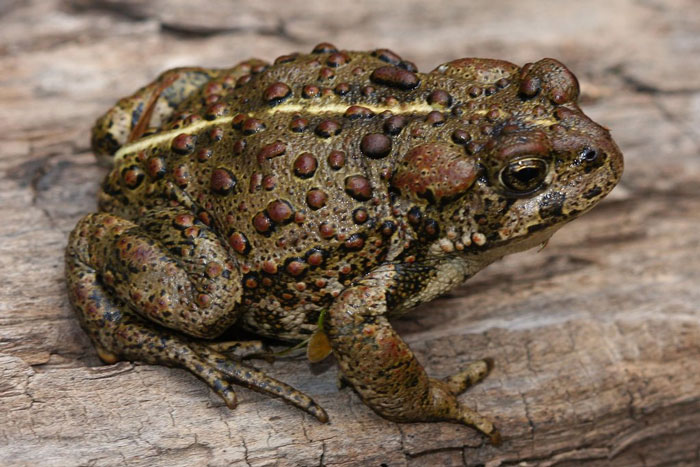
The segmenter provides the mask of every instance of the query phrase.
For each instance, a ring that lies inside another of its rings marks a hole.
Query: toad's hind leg
[[[215,234],[202,224],[194,223],[192,215],[178,208],[169,208],[142,216],[138,224],[110,214],[91,214],[82,219],[71,234],[66,254],[66,267],[69,295],[83,327],[91,338],[103,360],[113,362],[122,359],[185,368],[206,382],[231,408],[236,406],[236,396],[231,385],[236,384],[277,397],[308,412],[322,421],[328,420],[325,412],[309,397],[291,387],[210,348],[206,341],[189,337],[209,338],[218,335],[237,319],[236,306],[240,298],[240,278]],[[172,229],[175,224],[186,229]]]

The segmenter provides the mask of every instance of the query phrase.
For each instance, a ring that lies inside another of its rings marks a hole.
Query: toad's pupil
[[[516,169],[513,175],[518,181],[524,184],[528,184],[539,176],[541,172],[541,168],[529,167],[522,168]]]
[[[544,161],[537,159],[530,159],[526,160],[521,160],[513,162],[504,169],[501,176],[501,181],[507,188],[516,192],[525,193],[534,190],[543,181],[547,167]]]

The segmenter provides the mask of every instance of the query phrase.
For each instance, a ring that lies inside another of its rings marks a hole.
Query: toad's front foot
[[[501,435],[490,420],[456,400],[455,396],[462,392],[473,383],[466,385],[461,389],[455,391],[456,387],[449,383],[454,379],[468,371],[468,369],[448,378],[448,381],[441,381],[430,378],[430,387],[429,396],[430,402],[426,408],[425,413],[429,421],[432,417],[436,417],[431,420],[442,420],[462,423],[473,427],[489,438],[490,442],[494,445],[500,445],[501,441]],[[481,364],[485,364],[484,359],[474,363]]]

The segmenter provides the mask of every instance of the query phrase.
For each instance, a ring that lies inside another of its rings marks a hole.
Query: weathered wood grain
[[[700,10],[694,0],[593,2],[522,1],[350,2],[298,1],[212,2],[8,0],[0,3],[0,422],[0,465],[479,465],[700,465],[700,41]],[[328,410],[332,423],[323,425],[283,403],[240,389],[240,406],[232,412],[197,379],[183,371],[124,362],[103,366],[73,317],[64,289],[62,257],[67,235],[79,217],[94,209],[96,189],[105,169],[98,168],[88,148],[88,134],[92,121],[119,97],[130,92],[166,68],[191,64],[222,66],[253,56],[269,59],[292,50],[307,50],[323,39],[352,50],[388,46],[427,69],[459,56],[491,56],[522,63],[550,55],[571,66],[582,82],[584,109],[597,121],[608,124],[626,156],[626,172],[618,189],[594,211],[561,230],[544,250],[507,257],[449,295],[416,310],[395,324],[432,375],[445,376],[476,357],[493,356],[498,364],[490,377],[462,398],[497,422],[505,438],[501,448],[489,446],[469,428],[447,424],[395,424],[375,416],[350,389],[337,390],[333,363],[314,365],[293,357],[258,366],[315,397]]]

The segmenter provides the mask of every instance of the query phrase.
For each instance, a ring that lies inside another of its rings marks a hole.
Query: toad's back
[[[310,55],[281,56],[271,68],[253,60],[228,70],[180,69],[160,78],[169,86],[159,97],[146,134],[118,148],[115,168],[105,183],[100,208],[133,220],[149,209],[178,202],[197,212],[199,220],[210,226],[226,239],[233,256],[243,272],[244,302],[249,308],[242,321],[260,332],[273,325],[275,337],[293,337],[313,331],[321,309],[328,306],[343,288],[384,260],[400,258],[416,239],[425,248],[436,236],[435,227],[410,224],[405,216],[415,203],[391,197],[390,182],[400,158],[420,143],[443,140],[467,155],[463,147],[470,142],[472,151],[487,136],[490,123],[499,119],[518,91],[510,83],[518,68],[503,61],[484,61],[480,67],[447,68],[427,75],[416,73],[414,65],[383,49],[370,53],[332,51],[321,45]],[[143,106],[132,110],[127,99],[97,123],[95,145],[126,138],[131,129],[113,124],[124,111],[131,111],[130,123],[142,119]],[[465,112],[470,116],[470,127],[465,126]]]

